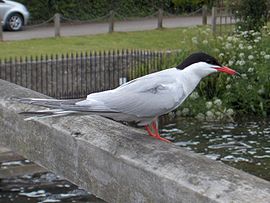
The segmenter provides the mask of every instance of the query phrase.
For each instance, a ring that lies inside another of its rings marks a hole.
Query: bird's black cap
[[[209,64],[221,66],[221,65],[217,60],[217,59],[203,52],[195,52],[189,56],[180,64],[176,66],[176,68],[182,70],[191,65],[195,63],[201,62],[205,62]]]

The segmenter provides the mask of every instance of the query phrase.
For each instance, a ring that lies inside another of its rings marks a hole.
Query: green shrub
[[[243,31],[247,31],[252,30],[259,31],[262,27],[267,21],[267,11],[268,13],[267,4],[267,0],[240,0],[238,1],[232,1],[232,6],[235,11],[236,17],[240,18],[241,20],[238,24],[238,30]]]
[[[268,46],[270,42],[270,33],[266,27],[264,27],[262,33],[253,30],[249,31],[241,32],[232,36],[216,37],[211,37],[210,29],[204,29],[200,28],[197,34],[193,36],[187,36],[182,43],[187,43],[188,40],[191,40],[193,45],[188,51],[189,53],[200,50],[208,53],[216,57],[222,64],[230,67],[241,73],[241,78],[220,73],[204,79],[199,85],[195,91],[181,107],[178,111],[178,114],[186,116],[194,116],[200,119],[217,120],[226,119],[230,119],[234,116],[253,115],[265,116],[270,115],[270,73],[269,69],[270,57],[270,47]],[[253,40],[246,40],[249,36],[253,36]],[[188,30],[183,32],[188,32]]]
[[[198,9],[200,8],[204,5],[207,5],[208,7],[212,7],[215,1],[216,0],[172,0],[172,1],[176,7],[179,7],[183,12],[188,11],[195,11],[193,10]]]
[[[40,1],[34,0],[29,1],[25,0],[18,0],[27,6],[31,14],[31,20],[46,20],[50,17],[52,17],[55,13],[59,13],[65,16],[66,18],[82,20],[86,20],[95,19],[108,14],[110,10],[115,10],[120,16],[127,17],[132,17],[152,15],[154,13],[159,9],[157,8],[162,8],[166,11],[170,12],[174,12],[175,8],[171,0],[144,1],[142,0],[118,0],[114,1],[110,0],[101,0],[97,1],[89,0],[38,0]]]
[[[132,17],[137,17],[153,15],[160,8],[169,13],[178,14],[182,12],[187,12],[194,11],[199,8],[201,8],[203,2],[211,2],[214,0],[201,1],[203,0],[193,0],[194,2],[190,4],[188,0],[183,4],[175,4],[176,0],[158,0],[154,1],[134,0],[101,0],[97,1],[91,0],[39,0],[16,0],[27,6],[31,14],[31,19],[34,21],[46,20],[51,17],[56,13],[60,13],[67,18],[79,20],[90,20],[95,19],[108,14],[110,10],[114,10],[120,15],[116,16],[121,19],[121,18]]]

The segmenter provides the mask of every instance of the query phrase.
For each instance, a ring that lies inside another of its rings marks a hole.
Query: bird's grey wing
[[[22,98],[18,100],[19,102],[43,106],[57,109],[55,110],[38,111],[37,113],[45,114],[50,116],[71,114],[76,113],[94,113],[102,115],[113,113],[113,116],[108,116],[112,118],[119,114],[124,115],[126,119],[124,120],[131,120],[141,118],[150,118],[164,114],[174,109],[183,101],[186,96],[183,86],[179,81],[173,80],[170,75],[158,73],[159,75],[155,74],[141,78],[115,89],[88,95],[86,100],[80,101],[57,100],[51,99],[44,99]]]
[[[113,90],[90,95],[86,98],[91,101],[92,100],[98,101],[104,105],[105,107],[114,111],[136,116],[137,117],[153,117],[161,115],[166,113],[172,110],[177,107],[186,96],[185,92],[182,85],[174,85],[173,81],[170,81],[165,78],[161,78],[158,82],[158,79],[146,81],[137,81],[130,84],[124,87]]]

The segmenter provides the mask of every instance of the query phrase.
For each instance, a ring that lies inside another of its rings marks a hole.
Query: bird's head
[[[196,52],[187,57],[183,62],[176,67],[177,69],[191,71],[195,74],[202,78],[212,73],[218,72],[222,72],[226,73],[230,75],[239,75],[239,73],[234,70],[229,68],[230,67],[223,66],[219,63],[217,59],[203,52]]]

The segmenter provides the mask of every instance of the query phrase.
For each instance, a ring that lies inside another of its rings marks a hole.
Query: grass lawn
[[[182,40],[188,36],[194,36],[199,31],[198,27],[191,28],[185,28],[167,29],[147,31],[129,32],[119,32],[111,34],[102,34],[86,36],[53,38],[39,39],[16,41],[12,41],[0,42],[0,59],[18,56],[16,57],[35,56],[57,54],[62,54],[76,52],[98,50],[127,49],[148,49],[155,50],[178,49],[185,49],[190,46],[189,42],[185,43],[181,43]]]

